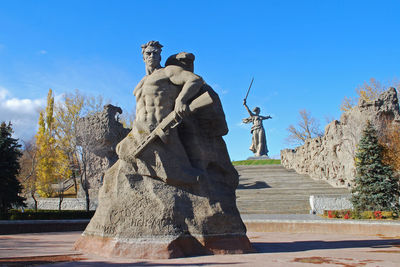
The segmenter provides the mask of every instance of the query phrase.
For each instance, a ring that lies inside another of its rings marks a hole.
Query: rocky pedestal
[[[75,244],[75,248],[85,252],[94,253],[106,256],[118,256],[136,258],[168,258],[212,254],[243,253],[252,251],[250,243],[246,235],[246,230],[235,205],[235,192],[223,186],[213,184],[206,180],[200,181],[198,185],[187,187],[177,187],[168,185],[161,181],[149,177],[132,174],[135,172],[129,164],[120,160],[111,169],[107,171],[103,186],[100,191],[99,198],[99,206],[94,216],[82,236]]]

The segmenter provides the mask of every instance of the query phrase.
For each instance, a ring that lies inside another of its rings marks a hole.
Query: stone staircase
[[[308,214],[310,210],[309,195],[332,195],[349,194],[349,190],[342,188],[335,188],[323,181],[314,180],[306,175],[301,175],[292,170],[288,170],[280,165],[255,165],[243,166],[235,166],[240,175],[240,180],[238,188],[236,192],[237,198],[237,205],[241,214]]]

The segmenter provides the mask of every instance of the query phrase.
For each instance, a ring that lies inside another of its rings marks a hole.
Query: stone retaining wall
[[[376,101],[367,102],[361,99],[358,104],[350,110],[342,114],[340,121],[334,120],[326,126],[324,136],[307,140],[303,145],[293,149],[285,149],[281,151],[281,164],[286,168],[295,170],[298,174],[305,174],[314,179],[326,180],[331,185],[337,187],[352,187],[354,184],[354,179],[356,171],[354,161],[356,151],[356,147],[360,139],[367,120],[371,121],[379,133],[390,123],[400,125],[400,117],[399,104],[396,90],[391,88],[380,95]]]
[[[62,210],[86,210],[86,202],[85,198],[64,198],[61,207]],[[38,201],[38,209],[43,210],[58,210],[59,203],[59,199],[57,198],[39,198]],[[90,201],[90,205],[89,209],[92,210],[96,210],[98,203],[97,199],[93,199]],[[34,201],[30,198],[25,202],[27,205],[26,209],[34,209]]]

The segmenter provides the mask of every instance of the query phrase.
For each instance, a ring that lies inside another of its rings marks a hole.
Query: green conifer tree
[[[363,135],[358,145],[358,150],[356,154],[356,169],[357,173],[355,179],[355,186],[352,191],[353,195],[351,200],[356,210],[363,211],[390,211],[388,210],[398,211],[399,207],[399,186],[398,181],[394,176],[392,168],[382,162],[383,158],[383,147],[378,140],[377,133],[372,124],[368,121],[366,126],[363,131]]]
[[[4,122],[2,122],[0,128],[0,215],[7,213],[8,209],[13,205],[24,205],[23,201],[26,200],[22,197],[18,195],[22,192],[22,187],[20,183],[17,179],[17,177],[20,167],[18,159],[22,154],[20,150],[21,145],[18,144],[18,140],[11,137],[13,131],[10,122],[8,125]]]

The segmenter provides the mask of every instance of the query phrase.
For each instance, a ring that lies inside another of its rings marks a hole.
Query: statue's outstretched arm
[[[263,119],[262,120],[270,119],[273,117],[269,116],[259,116]]]

